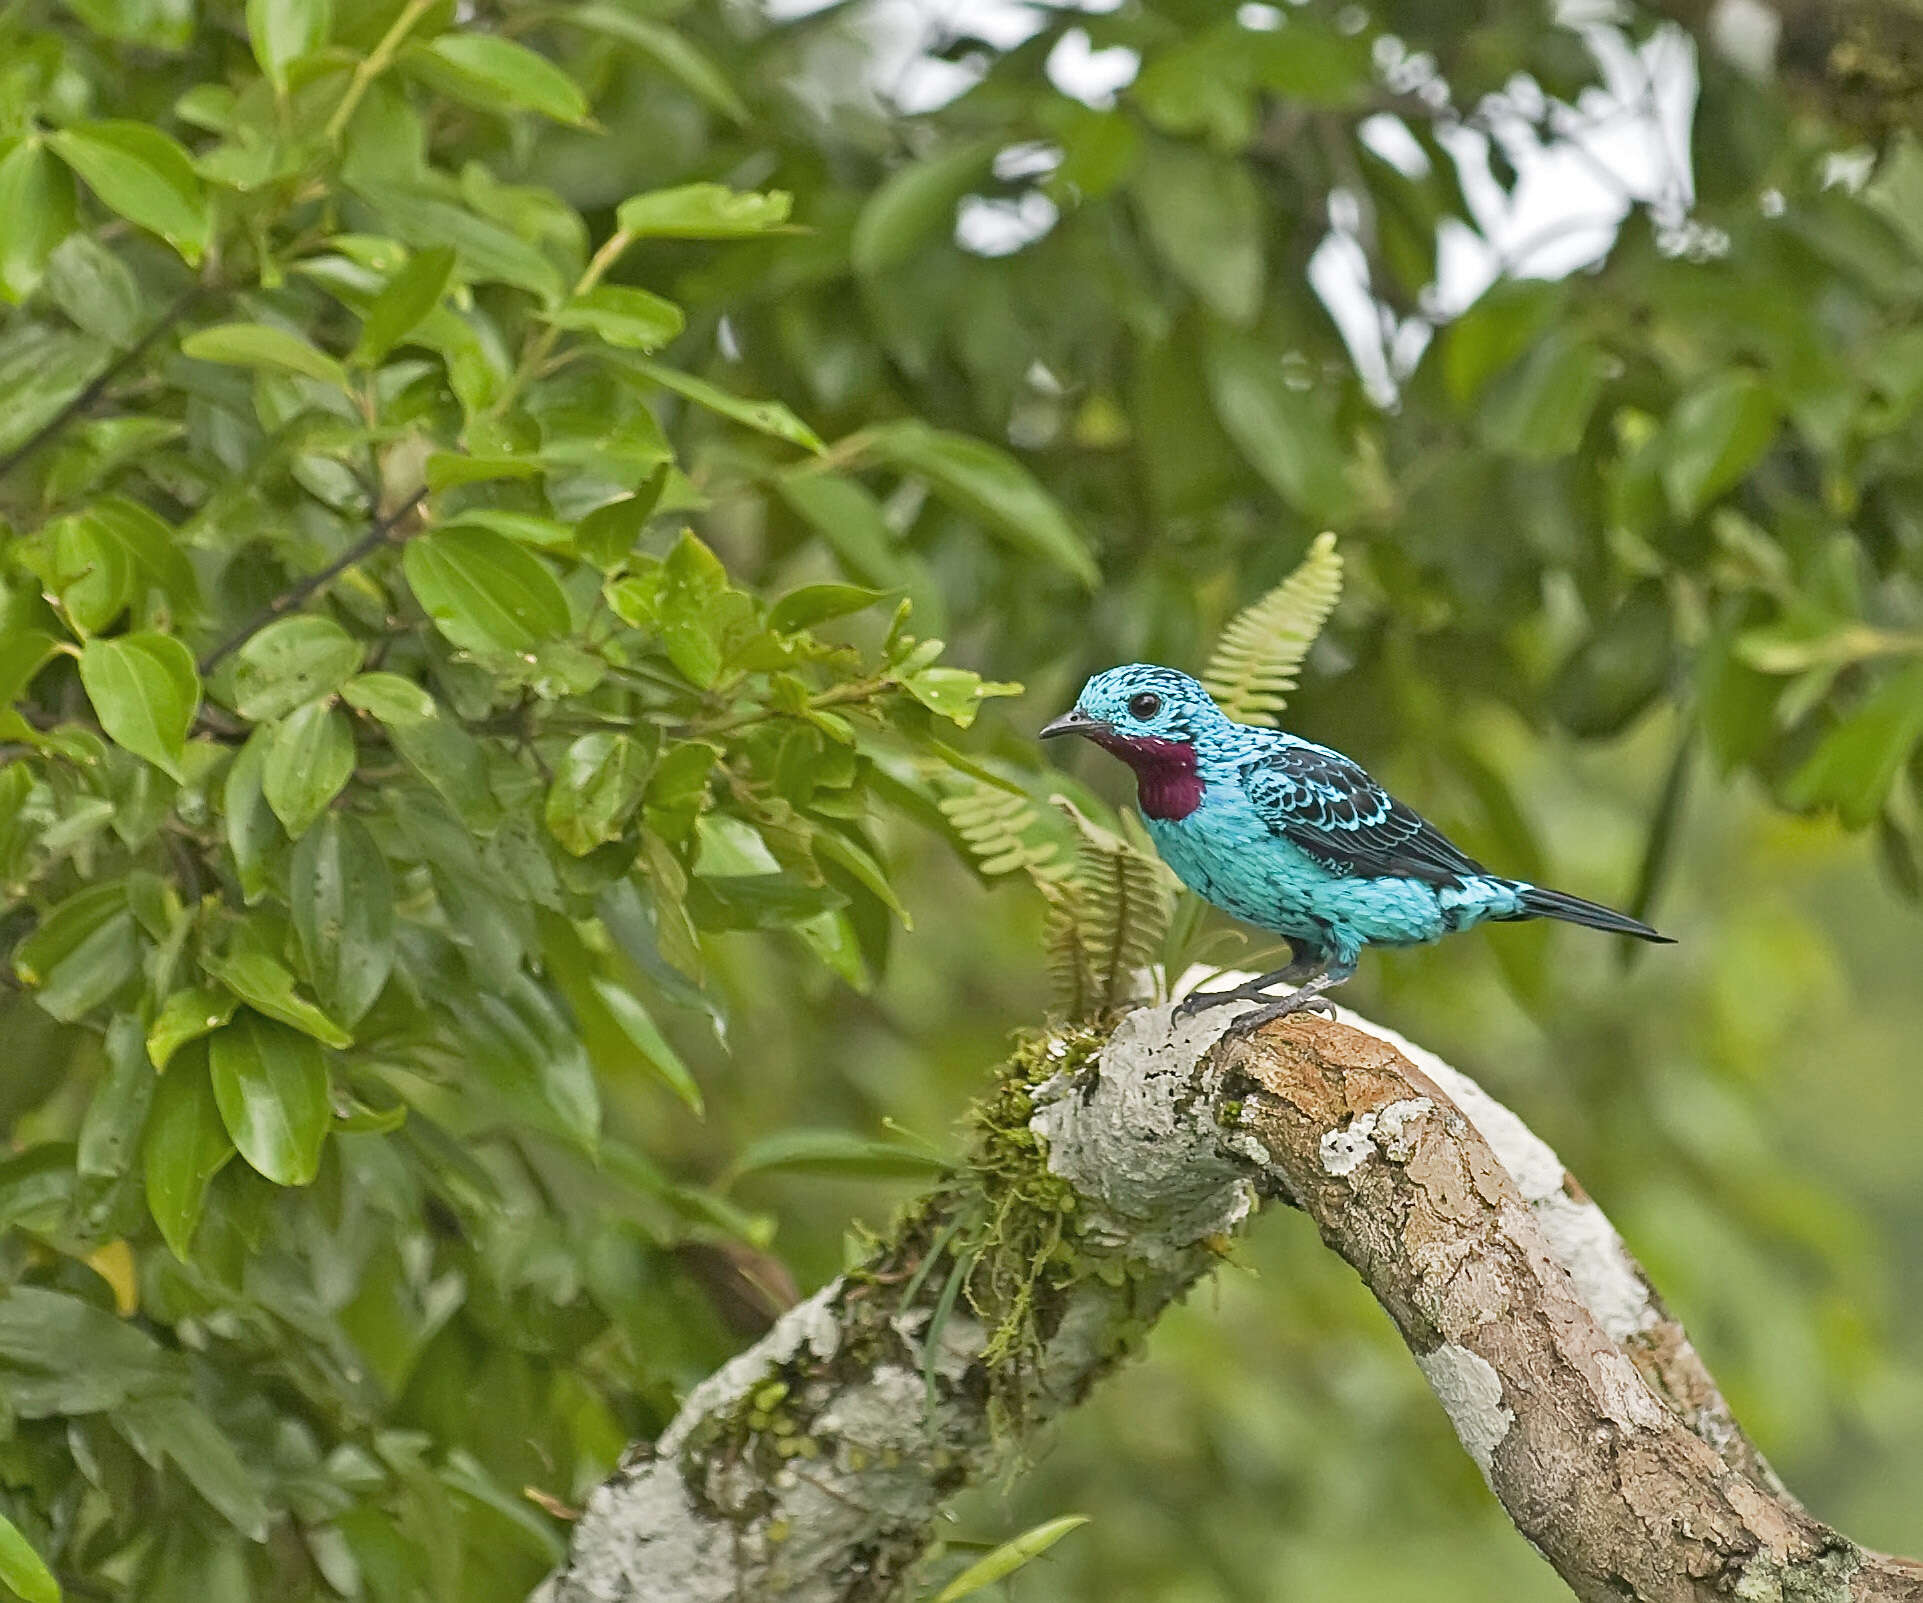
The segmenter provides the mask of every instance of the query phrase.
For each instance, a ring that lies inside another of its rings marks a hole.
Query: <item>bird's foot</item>
[[[1230,990],[1206,992],[1200,991],[1191,993],[1176,1004],[1173,1010],[1173,1018],[1179,1021],[1188,1019],[1220,1006],[1239,1001],[1250,999],[1254,994],[1244,987],[1238,987]]]
[[[1238,1015],[1224,1033],[1223,1039],[1238,1039],[1245,1038],[1262,1027],[1278,1019],[1299,1013],[1311,1012],[1326,1017],[1333,1017],[1336,1010],[1333,1002],[1305,987],[1304,990]]]
[[[1278,1000],[1271,992],[1271,986],[1294,985],[1321,972],[1323,967],[1312,959],[1262,974],[1224,991],[1194,991],[1175,1005],[1173,1016],[1178,1022],[1233,1002],[1253,1000],[1267,1003]]]

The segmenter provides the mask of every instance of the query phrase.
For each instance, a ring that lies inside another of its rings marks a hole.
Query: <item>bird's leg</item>
[[[1328,1015],[1334,1013],[1333,1005],[1320,994],[1347,980],[1355,971],[1355,963],[1333,962],[1323,971],[1289,994],[1238,1016],[1225,1031],[1225,1038],[1244,1037],[1265,1024],[1299,1011],[1312,1010]]]
[[[1267,993],[1272,986],[1299,984],[1320,972],[1325,962],[1318,956],[1303,956],[1301,948],[1291,944],[1291,962],[1282,968],[1259,975],[1233,988],[1221,991],[1193,992],[1176,1005],[1173,1015],[1178,1019],[1188,1018],[1217,1006],[1236,1001],[1256,999],[1267,1000]]]

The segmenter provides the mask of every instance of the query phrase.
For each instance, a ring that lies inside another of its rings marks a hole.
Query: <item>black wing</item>
[[[1488,872],[1418,814],[1390,796],[1353,762],[1324,748],[1290,744],[1240,766],[1245,792],[1266,825],[1334,874],[1363,877],[1409,877],[1439,886]]]

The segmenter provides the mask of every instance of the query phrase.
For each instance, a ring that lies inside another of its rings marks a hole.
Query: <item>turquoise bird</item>
[[[1634,918],[1563,892],[1492,874],[1405,804],[1391,797],[1348,757],[1279,729],[1238,724],[1221,712],[1199,681],[1165,667],[1129,663],[1089,679],[1072,710],[1041,729],[1040,736],[1082,735],[1122,759],[1134,771],[1147,830],[1170,869],[1207,902],[1290,943],[1291,963],[1233,989],[1192,995],[1180,1007],[1184,1014],[1243,999],[1265,1003],[1235,1020],[1236,1034],[1305,1007],[1328,1008],[1320,994],[1352,976],[1364,947],[1420,945],[1484,922],[1552,918],[1657,943],[1670,940]],[[1268,992],[1280,984],[1298,987],[1278,998]]]

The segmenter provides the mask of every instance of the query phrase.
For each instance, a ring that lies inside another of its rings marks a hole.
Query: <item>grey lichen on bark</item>
[[[763,1339],[694,1390],[659,1441],[637,1449],[589,1501],[563,1569],[543,1586],[539,1603],[879,1603],[899,1596],[929,1547],[940,1507],[963,1485],[1004,1465],[1026,1435],[1076,1403],[1219,1258],[1229,1236],[1267,1195],[1301,1206],[1387,1309],[1478,1465],[1520,1528],[1584,1599],[1923,1600],[1923,1568],[1851,1545],[1788,1498],[1609,1222],[1522,1121],[1434,1057],[1360,1020],[1287,1019],[1246,1041],[1220,1041],[1230,1011],[1177,1022],[1167,1007],[1130,1013],[1108,1038],[1081,1031],[1026,1039],[974,1117],[969,1157],[947,1182],[910,1209],[869,1261],[786,1313]]]

